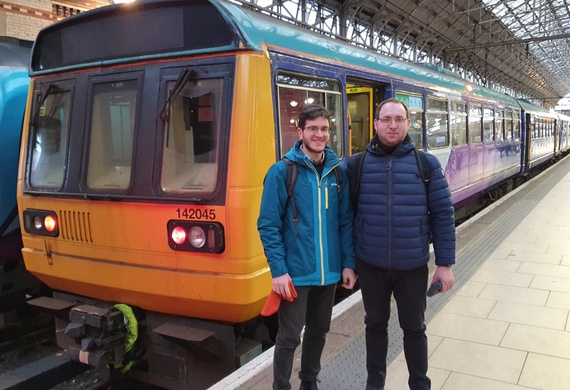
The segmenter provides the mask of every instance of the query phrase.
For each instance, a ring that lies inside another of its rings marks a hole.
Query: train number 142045
[[[182,209],[178,208],[176,211],[178,218],[193,219],[206,220],[216,220],[216,214],[214,209],[202,209],[186,208]]]

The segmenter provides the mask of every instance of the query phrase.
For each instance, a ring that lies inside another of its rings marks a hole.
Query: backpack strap
[[[292,213],[292,217],[296,227],[297,232],[298,234],[298,218],[296,205],[295,200],[293,193],[296,183],[298,176],[298,166],[296,162],[292,161],[285,157],[283,159],[286,164],[287,173],[286,180],[286,185],[288,197],[291,207]]]
[[[418,174],[421,179],[424,183],[426,190],[429,184],[431,172],[430,171],[429,166],[425,152],[422,150],[418,150],[414,147],[413,151],[416,161],[418,168]]]
[[[354,155],[354,166],[355,170],[354,175],[355,181],[354,185],[350,186],[350,195],[351,201],[353,208],[354,213],[356,213],[358,204],[358,194],[360,189],[360,185],[363,166],[365,157],[367,151],[366,151]]]

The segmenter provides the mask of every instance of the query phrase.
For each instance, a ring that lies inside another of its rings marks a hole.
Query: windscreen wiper
[[[44,93],[41,95],[33,115],[30,125],[36,128],[38,120],[40,111],[45,101],[51,92],[56,89],[56,85],[50,83]]]
[[[169,121],[171,105],[175,98],[179,95],[186,83],[196,76],[196,72],[194,70],[190,70],[186,67],[180,74],[163,107],[159,115],[161,119],[165,123]]]

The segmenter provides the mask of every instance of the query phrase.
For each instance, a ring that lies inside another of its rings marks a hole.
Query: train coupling
[[[69,313],[69,322],[63,332],[63,337],[74,340],[67,347],[68,355],[70,359],[101,369],[110,365],[121,366],[125,356],[125,344],[128,334],[123,313],[114,306],[103,307],[90,305],[80,305],[72,308]]]

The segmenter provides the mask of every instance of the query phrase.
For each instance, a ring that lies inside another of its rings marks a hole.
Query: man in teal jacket
[[[273,389],[291,390],[290,381],[295,350],[300,343],[300,334],[305,325],[300,372],[301,390],[317,390],[317,377],[321,368],[320,360],[330,325],[336,284],[341,280],[344,288],[352,289],[356,280],[352,236],[352,214],[347,174],[338,157],[327,144],[330,136],[330,114],[323,106],[309,105],[304,108],[299,117],[297,133],[300,138],[284,157],[297,164],[298,175],[293,194],[296,206],[297,219],[294,220],[287,190],[287,165],[284,159],[272,165],[266,174],[258,224],[258,229],[273,279],[273,291],[283,297],[293,299],[292,283],[298,297],[291,301],[285,299],[281,302],[278,313],[279,330],[276,338],[273,367],[274,376]],[[339,184],[333,171],[337,166],[341,166],[342,180]]]

